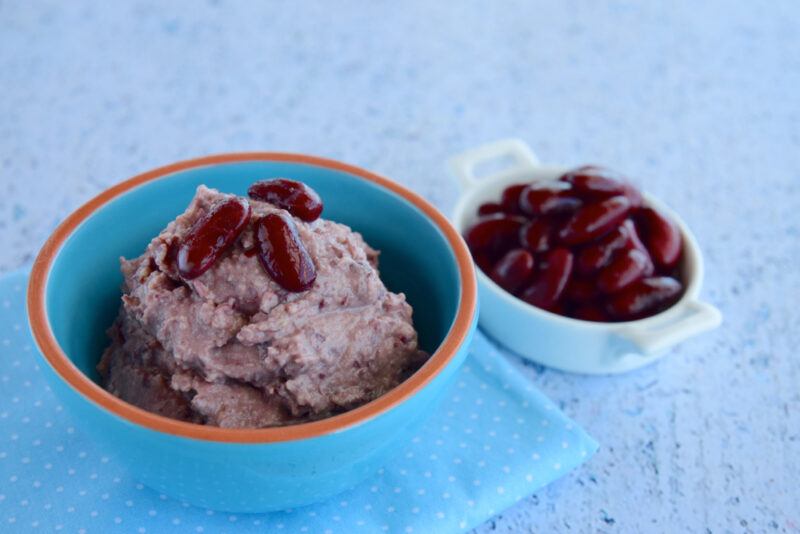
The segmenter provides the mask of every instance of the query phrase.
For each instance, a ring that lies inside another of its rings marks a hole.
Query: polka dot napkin
[[[0,278],[0,532],[52,531],[85,533],[210,532],[364,533],[381,532],[416,533],[458,532],[473,527],[584,462],[597,448],[596,442],[561,413],[507,362],[482,334],[477,333],[468,358],[448,396],[421,432],[407,443],[400,455],[360,486],[325,503],[282,512],[258,515],[235,515],[197,508],[161,495],[140,484],[114,461],[113,452],[97,446],[79,431],[46,384],[26,322],[24,300],[26,274],[16,273]]]

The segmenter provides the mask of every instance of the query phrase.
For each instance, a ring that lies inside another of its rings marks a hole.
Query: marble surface
[[[527,140],[544,162],[571,164],[597,161],[624,170],[682,214],[700,240],[708,263],[704,297],[721,308],[726,320],[721,329],[678,347],[663,361],[639,371],[616,377],[583,377],[515,362],[546,393],[602,443],[600,451],[586,466],[494,518],[477,532],[799,532],[800,523],[800,364],[794,350],[800,343],[800,269],[800,5],[796,1],[635,3],[631,2],[277,2],[256,7],[251,2],[0,2],[0,273],[30,262],[49,232],[70,211],[107,186],[136,173],[180,159],[223,151],[278,150],[314,153],[347,161],[378,171],[414,188],[445,211],[451,210],[459,192],[442,166],[448,155],[499,137],[516,136]]]

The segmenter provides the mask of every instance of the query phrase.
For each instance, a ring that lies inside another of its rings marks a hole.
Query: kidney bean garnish
[[[526,250],[522,249],[514,249],[505,254],[494,267],[491,271],[490,278],[507,291],[513,293],[530,278],[534,268],[534,258],[532,254]]]
[[[323,211],[323,204],[318,194],[311,188],[304,183],[287,179],[279,178],[268,180],[259,181],[248,187],[248,194],[252,199],[268,202],[288,211],[293,215],[304,221],[309,222],[316,220]]]
[[[681,256],[682,248],[682,237],[677,225],[654,209],[649,207],[638,209],[635,216],[637,225],[640,229],[644,243],[653,261],[663,270],[669,270],[677,264]]]
[[[546,183],[534,183],[526,187],[522,192],[519,198],[519,204],[522,211],[529,215],[545,215],[571,212],[581,206],[582,202],[572,194],[571,188],[568,184],[561,182],[550,182]]]
[[[548,310],[553,310],[561,297],[572,273],[573,265],[573,254],[566,249],[558,247],[544,255],[544,262],[533,284],[523,291],[521,298],[530,304]]]
[[[268,214],[255,223],[255,232],[259,261],[270,276],[287,291],[300,292],[309,289],[314,283],[316,276],[316,269],[311,257],[299,236],[294,221],[284,212]]]
[[[500,205],[501,204],[505,212],[511,214],[518,214],[521,212],[520,205],[520,196],[522,192],[527,186],[526,184],[516,184],[509,186],[502,192]]]
[[[501,213],[505,211],[503,206],[501,204],[493,202],[489,202],[483,204],[479,206],[478,211],[478,216],[484,216]]]
[[[653,274],[653,267],[652,263],[645,253],[635,248],[630,248],[619,251],[614,257],[610,264],[603,268],[600,272],[597,278],[597,288],[602,292],[608,294],[617,292],[638,280]]]
[[[665,277],[650,277],[637,281],[621,291],[609,297],[605,309],[612,318],[620,320],[632,320],[655,314],[665,309],[674,303],[679,297],[683,290],[682,284],[673,278]]]
[[[520,228],[526,223],[526,219],[518,216],[506,215],[494,215],[481,219],[466,232],[465,239],[469,247],[473,252],[482,251],[495,259],[509,250],[519,245],[519,236]]]
[[[602,236],[615,228],[624,220],[630,208],[630,201],[625,196],[614,196],[602,201],[586,205],[578,209],[559,233],[560,240],[566,244],[575,245],[587,242]]]
[[[550,249],[554,232],[552,221],[545,218],[537,218],[525,224],[520,231],[520,238],[521,244],[529,250],[535,253],[540,253],[545,252]]]
[[[177,266],[180,276],[186,280],[190,280],[198,277],[208,270],[217,260],[237,239],[249,221],[251,214],[250,206],[246,199],[238,197],[231,197],[212,206],[206,214],[196,221],[179,245],[177,251]]]

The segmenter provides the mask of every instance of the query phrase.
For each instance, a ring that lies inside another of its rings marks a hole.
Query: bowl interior
[[[94,380],[98,378],[95,367],[109,341],[105,332],[118,313],[121,279],[119,256],[130,258],[140,255],[153,236],[187,207],[197,186],[202,184],[227,192],[244,195],[248,186],[255,180],[273,177],[288,177],[305,182],[318,191],[325,204],[324,217],[347,225],[359,232],[372,247],[381,251],[379,267],[382,279],[390,290],[405,293],[414,310],[414,322],[419,334],[421,347],[432,354],[448,333],[457,313],[461,292],[456,258],[445,237],[427,216],[404,198],[381,186],[345,172],[309,164],[290,162],[248,161],[213,165],[185,170],[143,184],[106,203],[74,230],[57,255],[50,271],[46,291],[46,310],[54,336],[67,356],[81,371]]]

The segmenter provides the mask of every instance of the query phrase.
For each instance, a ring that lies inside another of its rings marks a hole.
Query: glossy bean
[[[271,278],[289,292],[300,292],[309,289],[313,284],[316,278],[316,268],[311,257],[302,241],[292,218],[282,212],[269,214],[257,221],[255,225],[256,240],[258,248],[258,259]]]
[[[596,200],[621,194],[629,199],[632,208],[641,207],[644,202],[641,193],[622,175],[616,171],[592,165],[587,165],[569,172],[559,179],[571,184],[575,192],[575,196],[587,201]]]
[[[606,311],[613,318],[619,320],[633,320],[652,315],[664,310],[676,302],[680,296],[683,290],[682,284],[673,278],[665,277],[650,277],[637,281],[621,291],[609,297],[606,304]]]
[[[271,203],[285,210],[304,221],[309,222],[317,219],[323,211],[323,204],[318,194],[312,188],[301,182],[280,178],[260,181],[251,185],[248,190],[248,194],[252,199]]]
[[[521,244],[529,250],[535,253],[543,253],[550,249],[552,244],[554,232],[554,221],[546,218],[539,218],[530,221],[523,226],[520,231],[520,238]]]
[[[526,187],[526,184],[515,184],[507,187],[502,193],[500,203],[503,207],[504,211],[509,214],[521,214],[520,201],[520,195]]]
[[[637,210],[635,218],[645,246],[656,265],[662,270],[668,270],[676,266],[680,259],[683,245],[680,231],[676,224],[664,215],[652,208],[646,207]]]
[[[633,226],[633,222],[628,219],[604,236],[582,248],[577,254],[576,265],[577,271],[583,275],[588,275],[608,265],[614,253],[628,244],[631,238],[631,231],[635,231]]]
[[[530,184],[520,193],[519,204],[522,212],[532,216],[538,216],[573,212],[582,205],[581,200],[574,196],[569,185],[563,182],[553,181],[551,182]]]
[[[196,221],[178,245],[175,253],[178,272],[183,279],[190,280],[198,277],[208,270],[218,259],[238,238],[250,219],[251,211],[249,204],[246,199],[238,197],[231,197],[212,206],[207,213]]]
[[[649,276],[653,274],[653,267],[652,263],[645,253],[635,248],[629,248],[617,252],[611,262],[599,272],[597,279],[597,287],[600,292],[608,294],[615,293],[619,291],[640,279]]]
[[[566,249],[558,248],[545,254],[543,264],[534,281],[521,295],[522,299],[532,305],[548,310],[554,310],[568,283],[573,269],[573,254]]]
[[[615,196],[598,202],[586,205],[577,210],[564,227],[559,231],[559,238],[564,244],[573,245],[585,243],[604,235],[618,226],[625,218],[630,208],[630,203],[625,196]]]
[[[505,254],[495,265],[490,274],[490,278],[508,292],[513,293],[530,278],[534,268],[534,257],[529,251],[522,249],[514,249]]]
[[[523,217],[507,215],[494,215],[481,219],[468,230],[465,235],[465,240],[468,246],[473,252],[483,252],[491,256],[498,256],[519,245],[519,231],[527,221]]]
[[[575,195],[581,198],[590,200],[595,199],[618,195],[624,195],[625,191],[624,184],[624,178],[617,172],[597,166],[584,166],[565,173],[559,179],[571,185]]]

